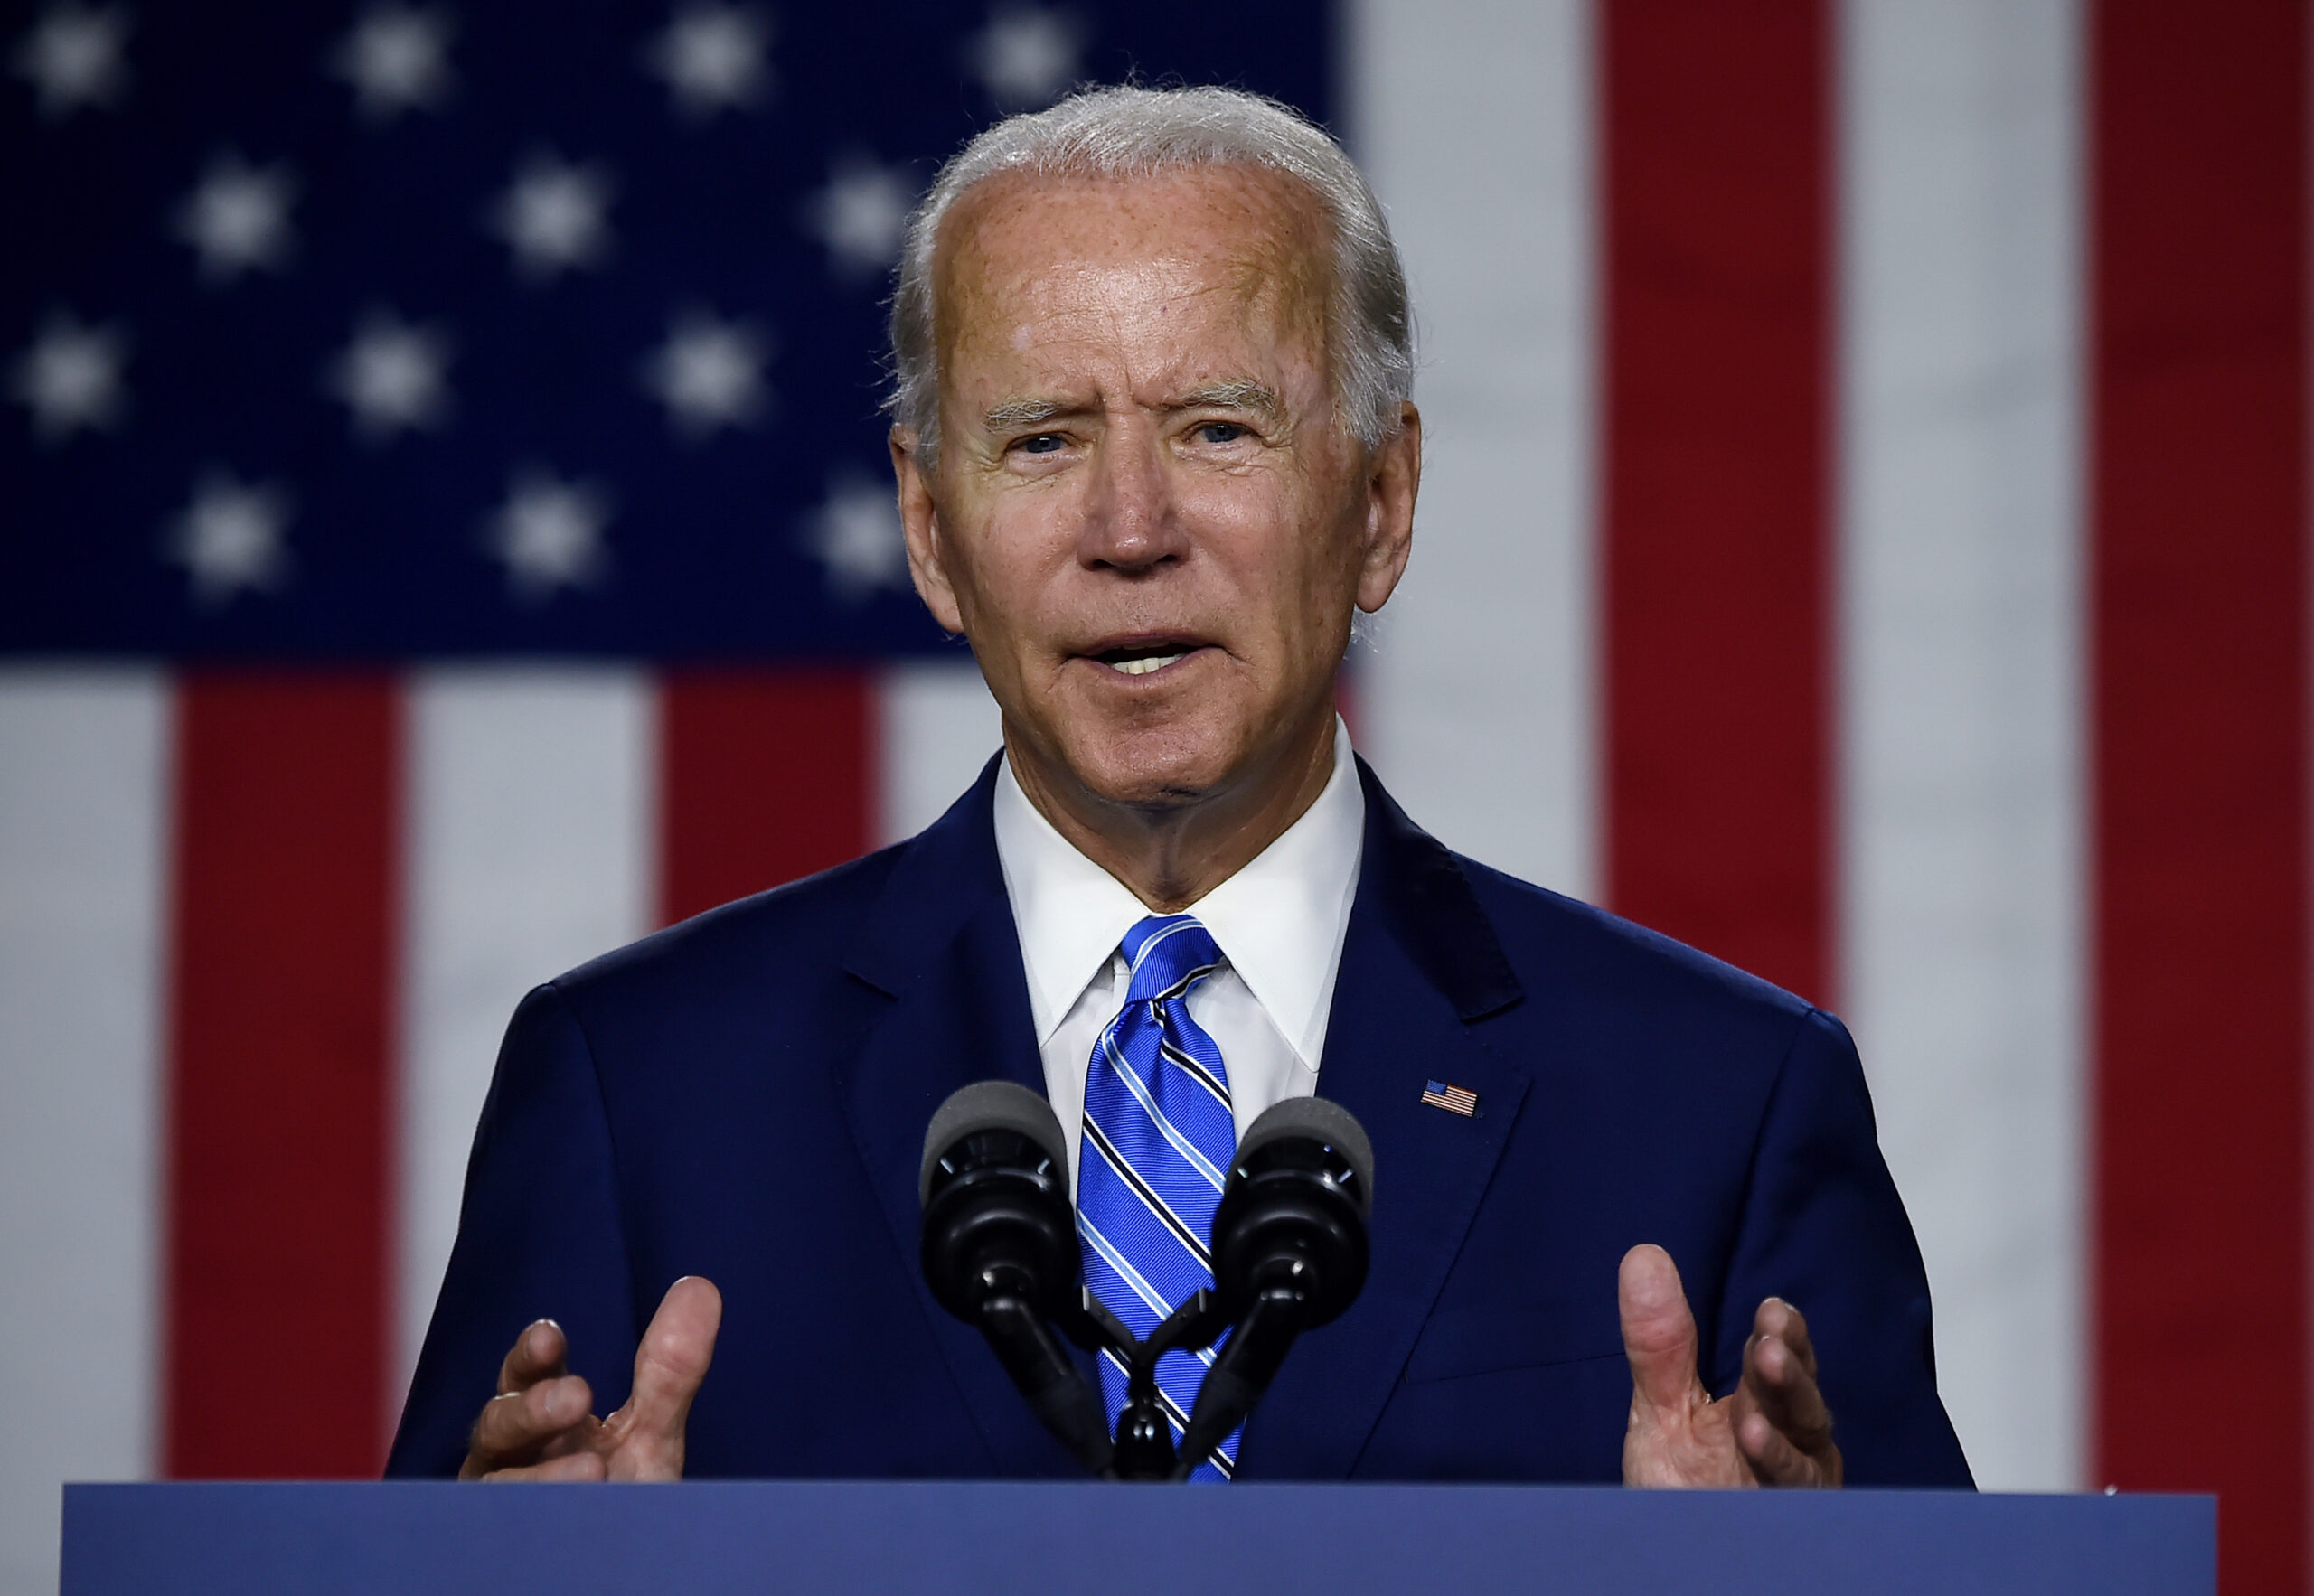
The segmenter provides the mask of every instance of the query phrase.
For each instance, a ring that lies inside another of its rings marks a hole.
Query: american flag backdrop
[[[2218,1489],[2227,1592],[2300,1591],[2309,1574],[2308,616],[2308,10],[2297,0],[1292,0],[1227,13],[1088,3],[547,0],[59,0],[0,18],[0,1591],[52,1588],[60,1479],[372,1472],[449,1244],[465,1150],[503,1023],[528,985],[661,923],[912,832],[960,791],[997,739],[985,692],[906,592],[877,412],[880,317],[900,217],[940,157],[995,116],[1087,79],[1242,82],[1342,129],[1391,209],[1422,319],[1428,468],[1409,578],[1353,662],[1357,740],[1416,819],[1459,849],[1652,924],[1834,1007],[1854,1026],[1936,1294],[1942,1384],[1979,1479],[1992,1488]]]

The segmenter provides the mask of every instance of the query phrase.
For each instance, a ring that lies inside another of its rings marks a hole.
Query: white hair
[[[1401,407],[1410,395],[1415,361],[1413,326],[1403,269],[1381,208],[1362,174],[1331,136],[1276,100],[1233,89],[1113,87],[1082,91],[1041,112],[1017,115],[985,130],[945,164],[908,220],[889,321],[893,385],[885,407],[929,463],[936,458],[939,438],[934,268],[941,223],[959,199],[974,185],[1004,173],[1126,179],[1207,166],[1251,166],[1284,174],[1311,192],[1328,215],[1334,239],[1333,302],[1328,320],[1339,406],[1345,427],[1370,448],[1397,429]]]

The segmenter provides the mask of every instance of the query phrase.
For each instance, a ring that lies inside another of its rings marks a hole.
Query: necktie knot
[[[1222,962],[1218,944],[1193,915],[1148,915],[1127,932],[1120,947],[1131,970],[1126,1002],[1133,1003],[1181,996]]]

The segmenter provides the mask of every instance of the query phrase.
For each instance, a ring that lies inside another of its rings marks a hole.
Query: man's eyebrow
[[[1275,390],[1253,379],[1236,379],[1211,383],[1188,391],[1165,407],[1174,412],[1203,408],[1230,408],[1246,410],[1272,418],[1283,414],[1283,406]],[[1040,425],[1086,408],[1052,399],[1016,398],[1001,402],[984,413],[983,425],[991,430]]]
[[[1237,379],[1209,384],[1189,391],[1167,408],[1177,411],[1207,408],[1243,409],[1274,419],[1283,414],[1283,406],[1275,390],[1252,379]]]
[[[1071,408],[1055,399],[1021,398],[1006,400],[991,408],[983,416],[983,423],[989,429],[996,430],[1022,426],[1032,426],[1051,420],[1070,411]]]

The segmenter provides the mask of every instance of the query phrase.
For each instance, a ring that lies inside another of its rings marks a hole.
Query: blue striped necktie
[[[1236,1138],[1227,1073],[1216,1045],[1188,1012],[1187,995],[1222,962],[1217,944],[1193,915],[1145,917],[1126,934],[1121,947],[1132,971],[1126,1001],[1099,1039],[1088,1068],[1078,1182],[1078,1223],[1087,1284],[1136,1336],[1145,1339],[1175,1307],[1213,1281],[1209,1249],[1213,1217],[1234,1152]],[[1168,1353],[1158,1365],[1159,1394],[1178,1441],[1213,1353]],[[1113,1430],[1126,1396],[1125,1366],[1105,1352],[1100,1369],[1105,1407]],[[1234,1468],[1241,1430],[1191,1476],[1205,1482],[1226,1480]]]

